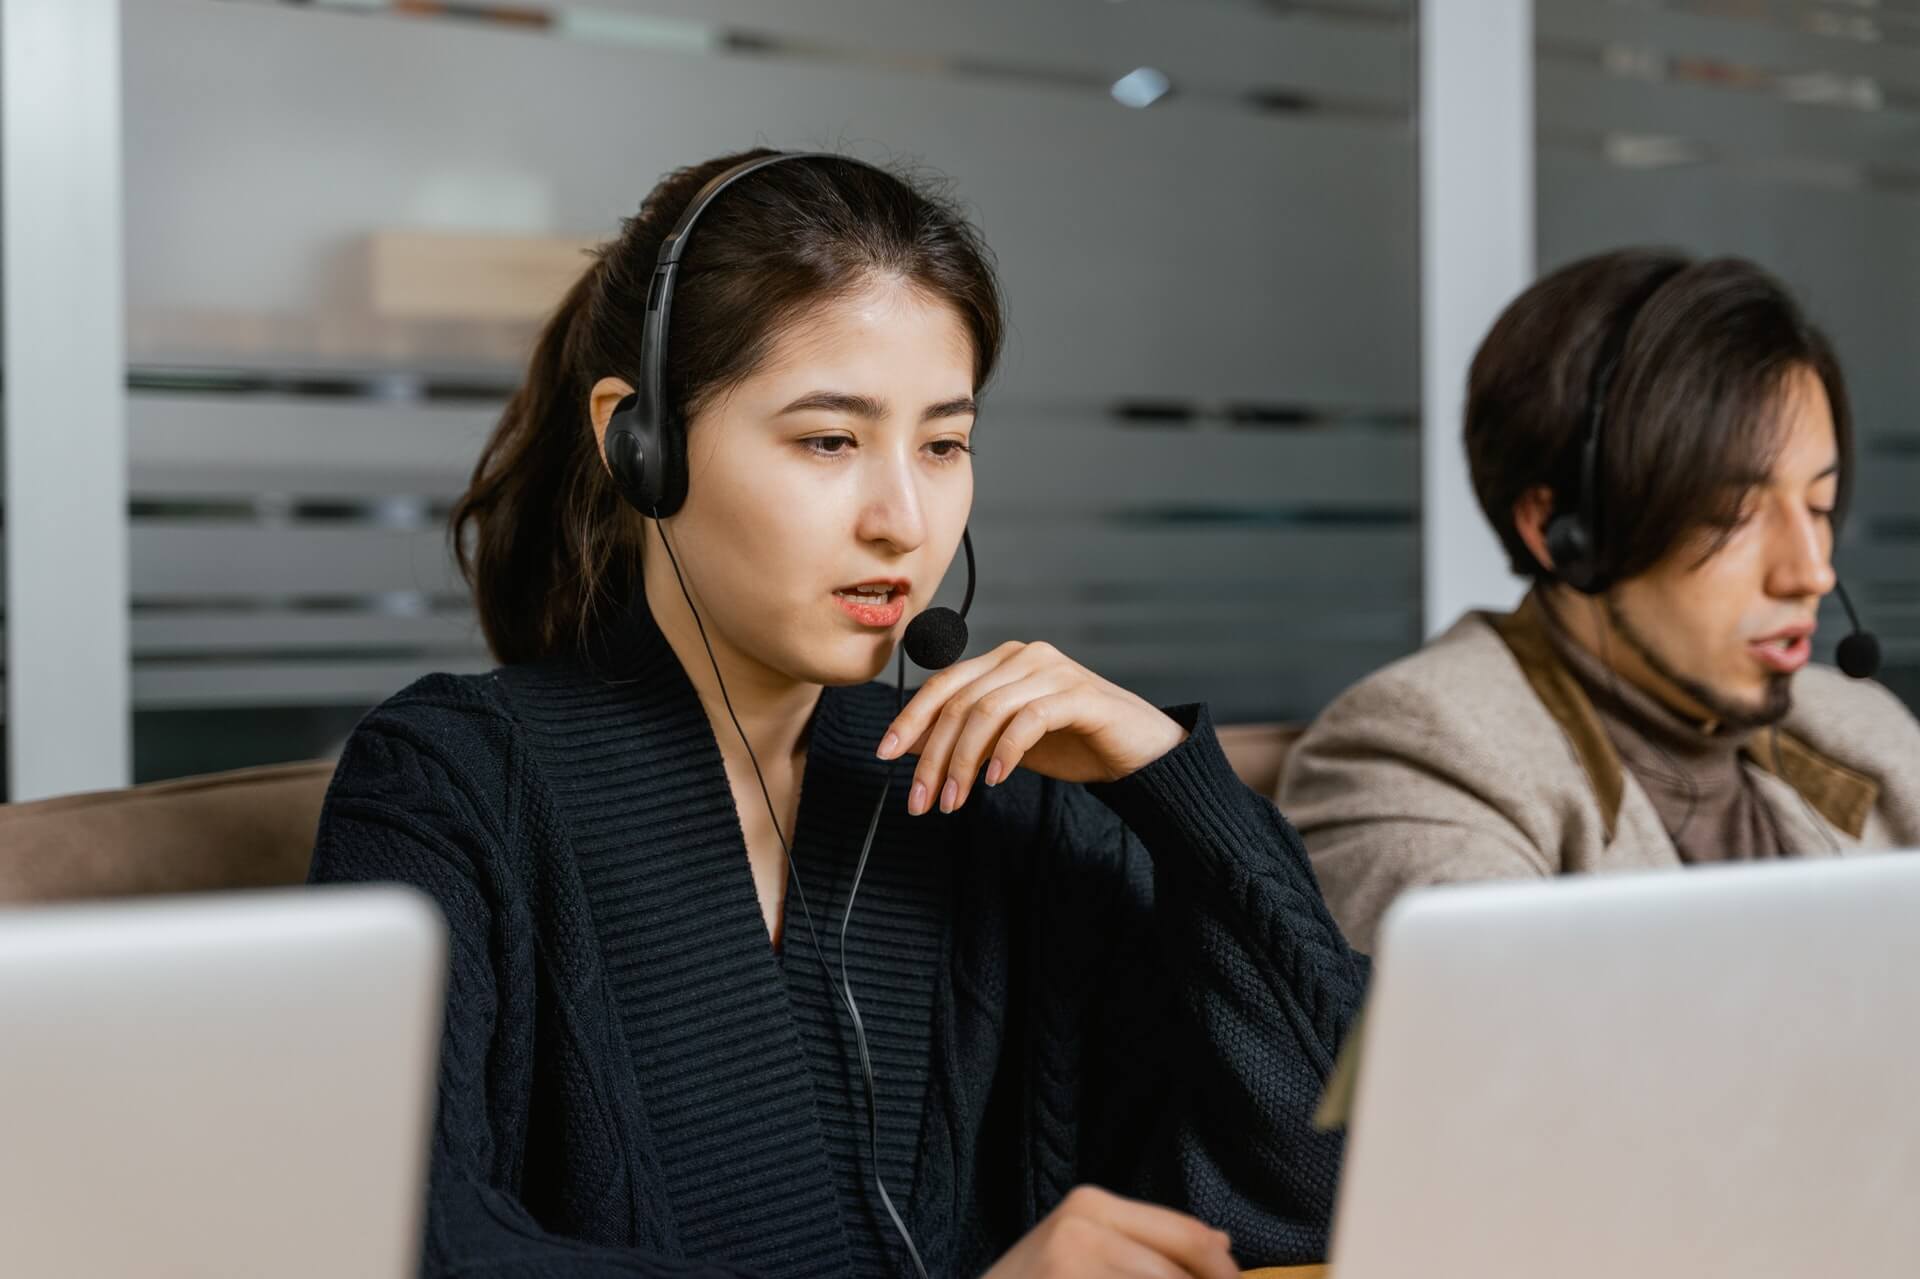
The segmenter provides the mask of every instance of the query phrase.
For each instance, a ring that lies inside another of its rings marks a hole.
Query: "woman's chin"
[[[863,684],[881,677],[887,670],[895,649],[891,633],[880,633],[875,635],[850,637],[812,652],[800,678],[825,686],[842,687]]]

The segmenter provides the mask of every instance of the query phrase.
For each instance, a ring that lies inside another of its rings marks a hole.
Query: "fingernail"
[[[924,783],[916,781],[911,788],[908,804],[909,815],[918,815],[926,811],[927,789]]]
[[[940,798],[940,808],[943,813],[951,812],[957,801],[958,795],[958,787],[956,779],[948,778],[943,787]]]
[[[877,756],[882,759],[891,759],[898,746],[898,735],[892,732],[888,732],[878,747]]]
[[[1003,767],[998,757],[990,760],[985,773],[985,784],[990,787],[994,786],[1001,780],[1003,773]]]

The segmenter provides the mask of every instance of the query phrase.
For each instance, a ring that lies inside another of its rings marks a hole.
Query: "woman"
[[[1292,828],[1230,773],[1203,707],[1163,713],[1042,644],[1008,645],[934,675],[905,706],[878,684],[907,622],[926,607],[961,542],[971,502],[975,400],[1000,351],[1000,298],[983,246],[953,208],[887,173],[838,157],[792,157],[749,173],[716,197],[685,238],[663,359],[664,409],[684,423],[685,500],[649,519],[623,500],[604,447],[640,376],[647,297],[663,239],[705,184],[761,151],[699,165],[665,179],[561,304],[455,512],[456,540],[499,671],[481,678],[428,677],[372,713],[347,746],[320,825],[316,880],[404,880],[434,895],[450,923],[452,958],[429,1199],[427,1272],[523,1276],[682,1275],[1234,1275],[1237,1266],[1322,1256],[1339,1146],[1308,1123],[1366,972],[1329,919]],[[869,837],[871,807],[888,779],[897,780]],[[848,914],[863,844],[872,856]]]

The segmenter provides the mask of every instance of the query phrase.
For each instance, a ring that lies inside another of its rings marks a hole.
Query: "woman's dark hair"
[[[1623,581],[1653,567],[1694,533],[1730,527],[1749,490],[1767,476],[1781,443],[1783,386],[1795,370],[1808,369],[1822,382],[1831,405],[1840,462],[1840,505],[1843,510],[1851,483],[1852,423],[1843,377],[1832,348],[1778,280],[1748,261],[1728,258],[1700,261],[1670,250],[1628,249],[1587,258],[1553,271],[1520,295],[1502,314],[1476,354],[1469,377],[1464,438],[1476,495],[1518,574],[1551,578],[1517,533],[1514,504],[1536,485],[1553,489],[1556,512],[1577,510],[1581,457],[1598,367],[1610,345],[1619,355],[1603,394],[1598,495],[1598,555],[1607,578]]]
[[[661,182],[572,287],[538,338],[524,383],[509,402],[451,516],[453,545],[492,653],[505,663],[537,661],[582,643],[622,613],[639,589],[643,520],[623,502],[605,469],[589,418],[589,391],[604,376],[638,382],[644,308],[660,244],[705,182],[740,162],[772,153],[762,148],[676,171]],[[1001,300],[990,254],[957,205],[920,184],[851,160],[817,159],[773,165],[737,182],[704,212],[688,242],[675,292],[665,373],[667,400],[683,422],[756,371],[786,326],[817,305],[855,293],[878,279],[898,278],[953,306],[972,338],[976,392],[991,376],[1003,338]]]

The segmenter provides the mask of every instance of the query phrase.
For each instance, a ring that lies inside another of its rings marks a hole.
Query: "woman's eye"
[[[810,451],[823,456],[832,456],[841,454],[851,448],[855,442],[850,436],[830,436],[828,437],[808,437],[802,441],[803,446]]]
[[[951,461],[973,452],[972,446],[966,441],[955,439],[945,439],[930,442],[927,448],[938,461]]]

